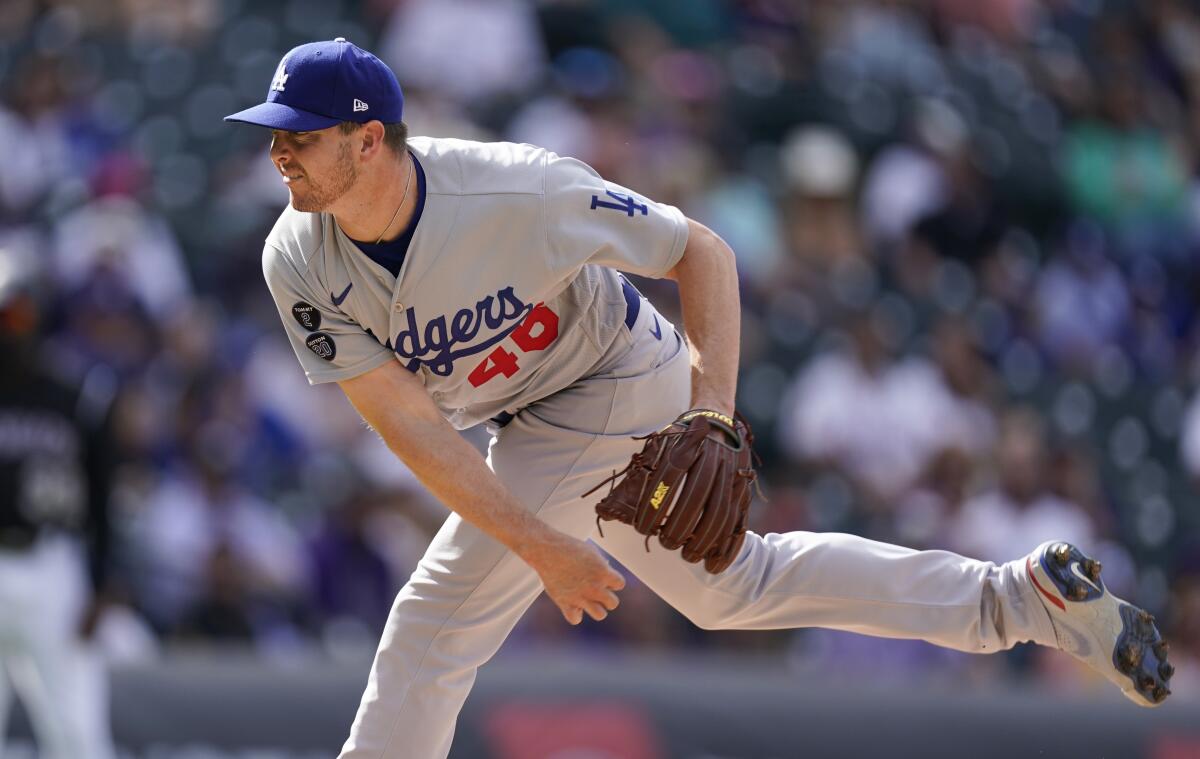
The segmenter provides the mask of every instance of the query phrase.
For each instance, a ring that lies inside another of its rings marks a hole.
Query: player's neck
[[[347,236],[356,241],[373,243],[382,236],[382,241],[390,241],[397,238],[406,229],[416,204],[415,170],[411,156],[406,152],[401,159],[389,162],[378,171],[360,175],[353,188],[331,206],[330,210],[338,225]]]

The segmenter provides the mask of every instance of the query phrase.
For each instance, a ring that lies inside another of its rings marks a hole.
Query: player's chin
[[[315,213],[323,210],[323,204],[316,202],[312,198],[296,193],[294,190],[290,192],[290,204],[293,209],[300,212]]]

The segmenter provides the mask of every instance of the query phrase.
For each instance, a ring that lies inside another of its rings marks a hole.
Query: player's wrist
[[[530,514],[530,522],[518,537],[507,546],[524,561],[535,569],[539,569],[555,556],[562,552],[564,540],[569,540],[569,537],[538,519]]]
[[[704,410],[713,411],[730,418],[734,417],[734,403],[732,398],[725,398],[723,394],[716,394],[700,393],[698,392],[693,394],[693,399],[690,405],[690,410]]]

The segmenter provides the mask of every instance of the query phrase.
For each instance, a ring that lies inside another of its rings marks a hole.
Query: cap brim
[[[265,102],[224,117],[224,121],[242,122],[269,128],[290,131],[313,131],[325,129],[341,123],[339,119],[332,118],[305,111],[277,102]]]

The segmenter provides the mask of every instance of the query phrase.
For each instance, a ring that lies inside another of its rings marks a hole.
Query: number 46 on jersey
[[[557,338],[559,320],[557,315],[543,304],[539,302],[511,334],[513,341],[522,353],[528,353],[544,350]],[[479,387],[499,375],[509,378],[519,371],[519,355],[509,351],[503,345],[499,345],[484,358],[467,377],[473,387]]]

